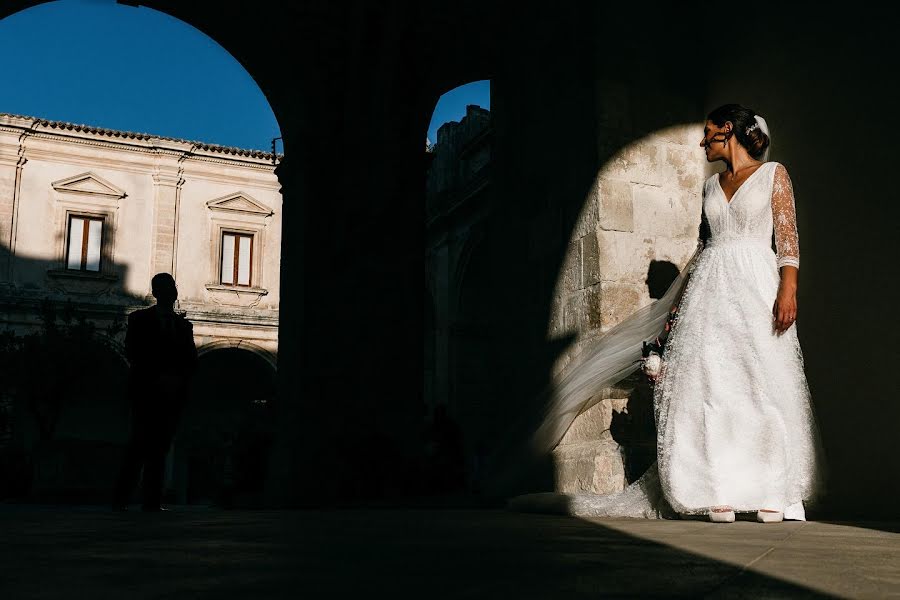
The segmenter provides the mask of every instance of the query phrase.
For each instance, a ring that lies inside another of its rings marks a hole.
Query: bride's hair
[[[756,114],[752,109],[736,104],[725,104],[710,112],[707,119],[719,127],[724,126],[726,121],[731,121],[734,127],[733,132],[737,140],[748,152],[753,158],[758,159],[763,156],[770,143],[768,135],[759,127],[755,118]]]

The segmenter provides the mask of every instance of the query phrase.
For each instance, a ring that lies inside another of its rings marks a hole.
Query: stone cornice
[[[38,140],[50,140],[113,150],[174,157],[178,160],[204,162],[265,171],[274,171],[272,153],[217,145],[139,133],[127,132],[55,121],[50,121],[0,113],[0,132],[12,133]]]

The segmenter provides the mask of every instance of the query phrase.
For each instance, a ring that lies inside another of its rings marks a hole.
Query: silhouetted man
[[[129,314],[125,343],[126,354],[130,364],[128,391],[132,408],[132,426],[131,437],[116,485],[114,509],[124,510],[143,470],[143,511],[162,511],[161,504],[165,458],[175,432],[178,420],[187,397],[189,380],[197,362],[197,352],[194,344],[192,325],[186,318],[174,312],[177,291],[174,278],[167,273],[158,273],[151,281],[152,293],[158,302],[153,306]]]

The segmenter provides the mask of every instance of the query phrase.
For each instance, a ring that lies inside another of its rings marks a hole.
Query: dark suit
[[[152,510],[160,505],[162,492],[165,457],[175,432],[180,414],[187,399],[189,380],[196,366],[197,356],[191,323],[182,316],[161,311],[155,306],[136,311],[129,315],[125,342],[126,354],[131,366],[127,388],[132,410],[132,426],[131,437],[117,482],[114,503],[121,506],[127,504],[143,467],[143,506]]]

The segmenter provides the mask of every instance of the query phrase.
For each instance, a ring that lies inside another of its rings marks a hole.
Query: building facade
[[[207,391],[217,386],[216,377],[234,377],[227,389],[247,387],[243,379],[273,379],[277,352],[282,203],[279,183],[274,171],[278,157],[269,153],[0,113],[0,329],[24,335],[46,326],[48,306],[61,316],[67,312],[88,320],[95,328],[97,340],[109,351],[110,368],[72,386],[95,390],[65,404],[50,438],[121,444],[127,434],[119,386],[121,379],[108,371],[125,369],[122,322],[129,312],[153,303],[149,285],[153,274],[164,272],[174,275],[180,295],[176,306],[194,325],[195,342],[201,357],[194,395],[224,397]],[[49,435],[29,430],[27,409],[7,409],[6,442],[29,450]],[[235,362],[214,353],[243,356],[248,366],[242,373],[239,359],[223,376],[221,365],[205,374],[204,364]],[[221,424],[217,445],[227,445],[241,419],[235,416],[232,424]],[[263,403],[269,392],[256,394],[251,387],[247,394],[260,396],[234,401]],[[245,409],[223,406],[222,414],[239,414]],[[198,399],[197,406],[211,403]]]

